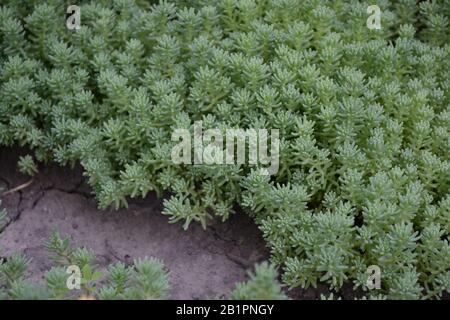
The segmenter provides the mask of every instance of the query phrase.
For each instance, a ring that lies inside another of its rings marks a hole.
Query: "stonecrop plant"
[[[306,288],[325,282],[336,294],[346,282],[367,298],[412,299],[439,298],[450,289],[450,250],[448,237],[450,230],[450,44],[450,1],[381,0],[373,1],[335,0],[194,0],[165,1],[117,0],[77,1],[81,15],[79,29],[69,30],[66,26],[67,2],[61,0],[33,1],[5,0],[0,9],[0,146],[25,145],[39,162],[56,162],[62,165],[80,163],[101,208],[126,206],[128,198],[144,197],[150,192],[168,195],[163,212],[173,222],[182,221],[186,228],[194,221],[206,226],[213,217],[225,220],[237,210],[245,209],[260,227],[271,250],[273,263],[281,268],[283,282],[290,287]],[[182,165],[171,162],[172,132],[177,129],[193,129],[194,121],[202,121],[204,128],[253,128],[276,129],[280,131],[279,171],[273,176],[261,175],[257,167],[248,165]],[[369,29],[366,24],[368,6],[375,4],[381,9],[381,29]],[[367,267],[377,265],[381,271],[381,289],[367,290]],[[34,173],[31,157],[21,161],[21,169]]]
[[[75,247],[68,236],[62,237],[55,231],[44,245],[55,265],[47,272],[42,282],[33,282],[27,279],[27,269],[31,260],[21,253],[13,253],[4,259],[0,259],[0,300],[54,300],[67,299],[90,300],[149,300],[164,299],[168,297],[169,289],[168,273],[163,263],[156,258],[148,258],[136,259],[133,265],[128,266],[121,262],[109,265],[103,274],[96,262],[95,252],[83,247]],[[74,272],[74,267],[78,268],[78,272]]]
[[[230,299],[235,300],[286,300],[287,298],[286,294],[282,290],[282,286],[278,281],[278,273],[275,267],[267,262],[263,262],[263,263],[255,265],[255,272],[248,272],[250,278],[251,279],[244,283],[237,283],[234,290],[231,293]]]
[[[32,281],[28,279],[29,275],[28,268],[32,260],[22,253],[16,252],[3,257],[0,250],[0,300],[67,300],[71,299],[84,300],[158,300],[171,298],[170,293],[169,271],[160,259],[147,257],[136,259],[131,265],[119,262],[101,268],[97,263],[96,254],[88,248],[75,246],[69,236],[62,237],[55,230],[49,238],[42,244],[48,252],[49,258],[53,263],[53,267],[44,274],[43,281]],[[237,283],[234,290],[229,294],[231,300],[282,300],[287,299],[278,280],[278,273],[274,265],[265,262],[255,265],[255,272],[249,272],[250,280],[244,283]]]

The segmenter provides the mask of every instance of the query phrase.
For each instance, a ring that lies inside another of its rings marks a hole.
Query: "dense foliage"
[[[282,293],[282,285],[277,281],[278,275],[277,271],[274,266],[264,262],[265,263],[255,265],[255,272],[248,272],[250,279],[244,283],[237,283],[235,288],[232,292],[230,298],[234,300],[284,300],[288,298],[283,291]]]
[[[320,281],[337,290],[347,281],[364,290],[369,265],[379,265],[382,273],[382,289],[368,292],[368,296],[395,298],[434,298],[450,290],[450,196],[449,192],[450,70],[450,1],[374,0],[381,9],[382,30],[369,30],[366,25],[368,2],[347,0],[207,0],[165,1],[155,6],[139,0],[81,1],[81,29],[68,31],[65,24],[65,1],[21,1],[6,0],[0,10],[0,145],[18,144],[33,149],[37,161],[55,161],[62,165],[80,162],[101,207],[126,205],[127,197],[145,196],[150,191],[171,193],[163,211],[174,221],[199,221],[204,227],[213,216],[226,220],[238,205],[246,209],[260,226],[272,252],[272,261],[284,268],[283,281],[291,287],[316,285]],[[274,177],[264,176],[248,165],[176,165],[171,160],[171,133],[178,128],[191,128],[196,120],[203,120],[203,128],[255,128],[280,129],[280,170]],[[24,159],[21,166],[32,173],[31,159]]]

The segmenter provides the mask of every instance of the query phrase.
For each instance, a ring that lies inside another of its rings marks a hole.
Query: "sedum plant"
[[[166,269],[162,262],[154,258],[145,258],[135,260],[133,265],[128,266],[121,262],[109,265],[104,273],[95,263],[95,254],[86,248],[76,247],[72,245],[69,237],[61,238],[58,233],[54,232],[44,245],[50,254],[55,266],[46,273],[43,282],[33,282],[26,280],[26,273],[30,260],[20,253],[14,253],[0,262],[0,299],[23,300],[69,299],[90,300],[113,300],[132,299],[151,300],[167,298],[169,289],[168,274]],[[79,268],[81,278],[77,289],[73,271],[72,266]]]
[[[368,1],[239,0],[206,0],[146,2],[138,0],[81,1],[81,28],[69,31],[64,23],[66,1],[54,0],[43,3],[6,0],[0,9],[0,146],[22,145],[32,150],[37,161],[72,165],[79,162],[100,206],[126,206],[129,198],[144,197],[150,192],[168,195],[163,212],[172,222],[183,221],[186,228],[194,221],[206,226],[214,217],[226,220],[239,206],[248,212],[260,227],[272,252],[272,262],[283,269],[283,282],[290,287],[307,287],[326,282],[335,292],[348,282],[369,297],[400,299],[437,298],[450,289],[450,253],[448,239],[450,224],[449,163],[450,99],[449,92],[450,52],[450,1],[376,1],[381,10],[381,30],[369,30],[366,25]],[[193,131],[194,121],[202,121],[204,128],[253,128],[278,129],[280,133],[280,169],[274,176],[263,176],[251,165],[181,165],[171,162],[172,132],[179,128]],[[382,282],[379,290],[366,290],[367,268],[372,265],[380,266]],[[22,159],[22,167],[30,171],[30,162]]]
[[[37,165],[36,164],[33,159],[30,155],[27,155],[19,158],[18,164],[19,170],[20,172],[29,176],[34,176],[38,171]]]
[[[287,296],[282,292],[282,286],[278,281],[278,273],[274,265],[265,262],[260,264],[255,265],[255,273],[249,272],[250,279],[244,283],[237,283],[234,290],[232,291],[230,299],[234,300],[286,300]]]

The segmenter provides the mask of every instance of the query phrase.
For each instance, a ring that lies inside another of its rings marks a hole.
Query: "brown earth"
[[[6,256],[15,251],[21,251],[32,259],[28,274],[29,279],[36,281],[42,279],[46,271],[50,269],[51,262],[42,244],[50,235],[53,230],[58,230],[61,235],[70,235],[76,244],[92,249],[97,255],[99,266],[103,268],[114,262],[132,263],[133,259],[147,256],[161,259],[170,270],[171,299],[195,299],[226,298],[237,282],[249,280],[247,273],[256,263],[269,259],[269,254],[260,231],[248,216],[242,213],[236,214],[224,223],[216,221],[204,231],[198,224],[192,223],[187,231],[182,229],[181,223],[169,224],[168,217],[161,214],[162,201],[153,194],[142,200],[129,201],[129,209],[113,210],[99,210],[95,199],[83,178],[81,167],[63,168],[56,165],[40,165],[39,172],[28,187],[1,197],[2,205],[8,212],[8,225],[0,234],[0,254]],[[8,190],[27,183],[30,179],[17,171],[17,162],[19,156],[28,153],[24,150],[0,148],[0,189]],[[296,289],[287,292],[292,299],[319,299],[320,295],[329,293],[327,287],[320,284],[317,289],[311,288],[307,290]],[[342,298],[353,299],[351,288],[344,288],[340,294]]]
[[[131,201],[128,209],[118,210],[98,210],[95,200],[84,182],[80,168],[71,169],[52,165],[40,167],[40,171],[30,186],[22,190],[2,197],[2,204],[7,210],[9,217],[8,225],[0,235],[0,247],[6,256],[13,251],[22,251],[33,260],[28,273],[31,280],[40,280],[51,265],[42,243],[55,228],[63,235],[70,235],[77,244],[90,248],[97,254],[99,266],[104,267],[113,262],[122,261],[130,264],[134,258],[152,256],[161,259],[169,269],[172,288],[171,297],[175,299],[225,298],[237,282],[247,280],[246,271],[256,263],[268,258],[268,252],[258,229],[250,219],[243,214],[236,214],[225,223],[215,222],[204,231],[198,224],[192,224],[187,231],[182,230],[181,224],[168,224],[168,217],[161,214],[161,200],[152,195],[142,201]],[[20,151],[2,148],[0,152],[0,188],[10,189],[27,182],[28,178],[18,173],[16,164]]]

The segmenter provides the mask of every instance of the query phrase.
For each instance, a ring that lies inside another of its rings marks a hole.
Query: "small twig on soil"
[[[19,191],[24,189],[28,187],[34,182],[34,178],[29,181],[25,183],[7,191],[6,191],[0,195],[3,196],[5,196]]]
[[[121,258],[120,254],[118,254],[116,250],[112,247],[107,239],[105,239],[105,246],[108,252],[109,253],[115,258],[120,261],[124,263],[127,266],[129,266],[133,263],[131,263],[125,259]]]
[[[250,268],[252,264],[247,260],[236,255],[230,253],[226,253],[226,256],[232,261],[240,266],[245,269],[249,269]]]

